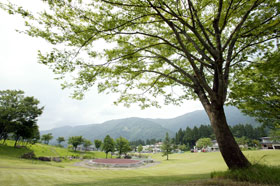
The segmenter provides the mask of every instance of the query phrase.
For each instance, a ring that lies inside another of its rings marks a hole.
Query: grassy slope
[[[189,185],[190,181],[200,179],[208,179],[210,176],[210,172],[215,171],[226,170],[226,166],[219,152],[211,153],[196,153],[172,154],[169,161],[167,161],[159,154],[153,155],[153,158],[161,162],[160,164],[150,167],[134,169],[113,170],[111,169],[91,169],[72,166],[73,162],[64,162],[60,163],[50,162],[43,162],[27,160],[23,160],[16,158],[22,149],[17,149],[13,150],[0,146],[0,181],[1,185],[9,186],[10,185],[55,185],[59,186],[68,185],[103,185]],[[246,151],[245,153],[251,160],[269,164],[276,164],[280,165],[280,151]],[[44,145],[40,146],[34,146],[35,152],[42,153],[54,153],[54,149],[57,153],[66,154],[65,150],[60,151],[54,147],[49,148]],[[101,153],[97,155],[101,157]],[[261,159],[264,155],[266,156]]]
[[[102,152],[85,152],[87,153],[81,152],[70,151],[67,149],[49,145],[41,144],[37,143],[36,145],[27,145],[26,148],[22,148],[18,149],[19,148],[13,148],[13,143],[15,142],[8,140],[5,146],[1,144],[0,151],[0,157],[4,156],[8,158],[18,158],[23,154],[32,151],[35,153],[36,157],[44,156],[51,157],[59,157],[76,156],[80,156],[80,157],[85,155],[97,158],[104,158],[105,154]]]

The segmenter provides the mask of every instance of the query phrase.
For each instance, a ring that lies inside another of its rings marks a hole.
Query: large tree
[[[62,79],[68,73],[73,73],[74,80],[63,85],[76,88],[74,96],[78,98],[87,90],[96,83],[100,92],[121,92],[118,102],[123,102],[127,105],[138,101],[142,107],[153,106],[158,106],[158,96],[162,95],[165,99],[165,103],[181,104],[183,100],[192,98],[199,99],[208,115],[223,157],[229,168],[246,167],[251,165],[240,150],[229,129],[223,107],[227,99],[229,80],[234,75],[236,67],[242,67],[250,60],[260,53],[264,53],[273,47],[272,41],[279,37],[279,2],[275,0],[176,0],[94,0],[90,1],[74,0],[55,0],[53,1],[44,1],[48,6],[47,10],[39,14],[34,14],[22,8],[10,4],[1,6],[11,14],[20,13],[26,20],[27,34],[34,37],[42,37],[57,47],[47,54],[39,53],[39,59],[41,63],[50,66],[56,74],[61,74]]]
[[[116,139],[116,145],[115,145],[117,152],[118,150],[119,158],[120,158],[122,154],[127,154],[127,152],[131,151],[130,145],[128,140],[125,138],[121,136],[120,137]]]
[[[61,143],[65,141],[65,139],[62,135],[60,138],[59,136],[56,140],[58,143],[60,147],[61,145]]]
[[[172,145],[171,140],[167,132],[166,135],[162,145],[161,148],[163,156],[166,156],[168,161],[169,158],[169,154],[171,154],[173,149],[173,143]]]
[[[110,151],[112,156],[112,154],[115,150],[115,143],[113,138],[112,138],[108,135],[106,135],[102,144],[102,151],[104,151],[106,155],[106,160],[107,158],[108,154]]]
[[[232,85],[232,90],[230,98],[233,98],[232,103],[240,109],[246,114],[256,118],[260,122],[266,126],[273,129],[280,127],[280,64],[280,53],[279,48],[278,50],[267,54],[261,58],[256,60],[256,62],[251,64],[240,72],[238,74],[237,79]]]
[[[94,142],[96,148],[98,151],[101,146],[102,144],[102,141],[97,139],[95,139]]]
[[[8,134],[13,134],[15,140],[15,147],[19,139],[26,139],[24,140],[30,139],[37,138],[38,131],[37,118],[42,114],[44,107],[40,107],[39,104],[40,102],[36,98],[24,95],[24,91],[18,90],[4,90],[0,92],[0,139],[4,138],[4,140],[7,138]]]
[[[87,151],[89,147],[93,144],[90,140],[84,139],[83,141],[83,145],[86,151]]]
[[[46,144],[48,145],[50,140],[54,139],[53,138],[53,137],[52,133],[47,133],[49,134],[45,134],[41,136],[41,140]]]
[[[211,138],[201,138],[196,142],[196,146],[199,148],[205,148],[209,146],[212,146],[212,143]]]
[[[85,139],[81,136],[71,136],[70,138],[69,136],[68,143],[69,144],[71,144],[73,146],[74,150],[75,152],[78,146],[83,144],[84,140]]]

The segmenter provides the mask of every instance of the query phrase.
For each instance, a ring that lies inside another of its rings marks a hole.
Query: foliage
[[[175,136],[175,140],[176,144],[184,144],[192,148],[195,144],[195,142],[201,138],[208,138],[215,139],[212,127],[208,125],[201,125],[199,128],[195,127],[192,129],[188,127],[187,126],[186,130],[179,129]],[[258,140],[262,137],[266,136],[267,134],[264,129],[263,127],[255,127],[255,129],[252,125],[246,124],[244,125],[242,124],[231,126],[230,129],[233,135],[237,139],[242,137],[246,137],[248,140],[248,145],[254,147],[258,146],[258,143],[255,143],[257,142],[252,140]]]
[[[116,139],[116,143],[115,145],[117,152],[118,150],[119,158],[120,158],[122,154],[125,154],[126,156],[127,152],[131,151],[130,145],[128,140],[126,139],[121,136],[120,137]]]
[[[258,139],[267,135],[267,134],[263,127],[259,127],[253,128],[251,125],[247,124],[245,125],[239,124],[232,127],[231,126],[231,130],[234,136],[236,137],[240,137],[244,136],[249,139]]]
[[[168,156],[170,154],[172,154],[173,146],[171,142],[171,138],[170,140],[169,136],[167,132],[165,138],[161,147],[162,152],[162,156],[166,156],[167,161],[169,159]]]
[[[83,144],[84,140],[82,136],[71,136],[73,137],[69,137],[68,141],[68,145],[69,144],[73,145],[74,151],[76,151],[77,147],[82,144]]]
[[[198,129],[196,126],[192,129],[188,127],[187,126],[186,130],[179,129],[175,136],[175,140],[176,144],[183,144],[188,145],[191,147],[193,147],[194,146],[196,141],[201,138],[207,138],[212,137],[213,133],[213,130],[211,126],[207,125],[200,125],[200,126]]]
[[[235,137],[235,141],[236,141],[238,145],[243,145],[244,146],[248,145],[249,141],[245,136],[243,136],[239,138],[237,137]]]
[[[211,177],[213,178],[217,178],[232,179],[238,181],[244,181],[252,183],[265,184],[271,184],[276,185],[280,183],[280,176],[279,178],[280,171],[280,167],[278,166],[272,166],[256,164],[246,169],[240,169],[230,170],[223,172],[215,172],[211,173]]]
[[[141,153],[143,150],[143,146],[140,144],[137,148],[138,153]]]
[[[39,139],[39,131],[37,123],[37,118],[42,114],[44,107],[39,107],[39,101],[33,97],[25,96],[23,91],[19,90],[4,90],[0,92],[0,140],[2,139],[6,140],[11,133],[15,137],[15,142],[14,147],[20,139],[27,140],[33,143]]]
[[[95,139],[94,142],[95,146],[97,149],[97,150],[101,147],[102,143],[102,141],[97,139]]]
[[[198,94],[198,85],[213,98],[215,89],[219,87],[210,88],[211,83],[216,83],[214,78],[221,74],[224,82],[222,89],[227,88],[231,64],[237,66],[247,61],[248,57],[253,56],[261,51],[268,51],[272,46],[271,41],[278,37],[279,23],[277,1],[206,1],[133,1],[96,1],[96,3],[90,3],[78,1],[47,1],[49,10],[37,16],[31,12],[11,4],[6,5],[2,4],[2,8],[8,10],[10,14],[19,13],[25,18],[27,27],[26,33],[31,36],[43,38],[54,45],[65,44],[63,50],[55,49],[47,55],[39,54],[41,63],[46,64],[53,68],[56,74],[61,74],[63,78],[67,72],[79,71],[78,77],[74,77],[74,82],[66,85],[81,88],[73,95],[78,97],[98,80],[98,89],[102,92],[108,89],[114,92],[122,92],[119,100],[128,104],[132,102],[139,101],[143,107],[150,106],[144,101],[149,101],[151,105],[157,105],[157,103],[144,95],[129,92],[130,88],[137,88],[150,93],[154,96],[159,94],[165,96],[167,103],[177,103],[189,96],[198,97],[194,93]],[[102,51],[94,47],[101,38],[108,43],[115,43],[114,47],[109,47]],[[178,86],[182,86],[184,94],[178,97],[164,88]],[[107,61],[102,64],[86,59],[90,58],[94,59],[102,55]],[[45,26],[36,27],[36,21]],[[127,89],[117,87],[126,85]],[[80,58],[87,53],[88,57]],[[113,7],[118,11],[110,11]]]
[[[45,134],[41,136],[41,140],[46,144],[49,144],[49,141],[53,139],[52,133],[47,133],[49,134]]]
[[[210,138],[201,138],[196,142],[196,146],[199,148],[206,148],[208,146],[212,146],[212,142]]]
[[[93,143],[89,140],[85,139],[84,139],[83,142],[83,146],[84,146],[87,151],[89,146],[90,147]]]
[[[111,153],[115,151],[115,143],[113,138],[112,138],[108,135],[106,135],[102,144],[102,152],[103,150],[106,154],[106,158],[107,160],[107,156],[110,151]]]
[[[158,96],[163,96],[165,104],[181,104],[185,99],[194,98],[199,98],[209,117],[215,132],[219,146],[227,147],[220,149],[227,164],[231,168],[236,166],[243,167],[249,166],[249,163],[236,144],[228,128],[223,107],[228,95],[228,86],[237,69],[246,66],[249,59],[271,50],[274,46],[273,42],[278,40],[280,27],[279,4],[278,0],[226,1],[222,0],[216,1],[202,0],[174,1],[162,0],[158,1],[124,0],[104,0],[88,1],[75,0],[71,1],[45,1],[49,10],[37,15],[13,4],[0,4],[2,8],[12,14],[20,14],[25,18],[26,32],[30,36],[42,38],[57,46],[48,54],[39,53],[39,61],[51,67],[55,73],[68,80],[66,74],[73,74],[73,82],[66,81],[64,87],[76,87],[73,97],[81,98],[84,92],[97,83],[99,92],[118,92],[120,96],[116,102],[121,102],[127,105],[138,102],[143,109],[149,106],[159,106]],[[96,46],[98,42],[104,41],[113,45],[103,50]],[[100,62],[99,57],[103,58],[106,62]],[[179,89],[175,95],[173,89]]]
[[[56,139],[59,144],[59,145],[63,142],[65,141],[64,137],[59,137]]]
[[[179,145],[178,148],[179,150],[184,151],[185,151],[189,150],[189,146],[188,148],[185,144],[181,144],[183,145]]]
[[[236,77],[238,79],[234,81],[232,89],[231,98],[233,98],[232,103],[244,112],[244,113],[256,118],[265,125],[269,127],[274,128],[280,125],[280,119],[279,115],[280,111],[280,75],[279,73],[280,69],[279,65],[280,53],[279,48],[277,51],[267,54],[262,58],[257,60],[246,68],[239,72]]]
[[[276,127],[275,129],[270,131],[269,136],[271,137],[273,141],[280,141],[280,127]]]
[[[145,145],[146,144],[144,140],[140,139],[132,141],[130,141],[130,144],[135,146],[136,147],[140,145],[141,143],[141,145]]]

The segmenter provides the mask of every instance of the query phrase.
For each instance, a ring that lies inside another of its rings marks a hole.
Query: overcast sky
[[[158,118],[173,118],[195,110],[199,110],[203,109],[201,105],[198,101],[187,101],[181,106],[163,106],[161,109],[153,108],[142,110],[136,104],[128,108],[121,106],[114,106],[113,101],[117,99],[111,95],[97,94],[97,90],[93,89],[87,93],[84,99],[80,101],[72,99],[70,97],[72,90],[62,90],[59,81],[55,80],[52,71],[46,66],[37,63],[37,50],[48,51],[50,47],[47,43],[40,39],[36,38],[32,38],[26,35],[16,32],[15,29],[23,29],[23,20],[17,16],[11,16],[0,10],[0,23],[1,27],[0,32],[0,90],[11,89],[19,89],[25,91],[25,95],[34,97],[40,100],[42,106],[45,106],[44,112],[37,122],[41,130],[44,130],[68,125],[75,126],[73,125],[96,124],[113,119],[117,119],[129,117]],[[40,5],[38,1],[22,0],[20,2],[29,7],[35,9]],[[16,0],[11,1],[16,2]]]

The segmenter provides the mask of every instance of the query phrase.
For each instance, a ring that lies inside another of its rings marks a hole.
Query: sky
[[[112,103],[117,99],[115,95],[98,94],[95,88],[86,93],[84,100],[75,100],[70,97],[73,90],[62,90],[60,86],[61,82],[54,79],[54,75],[48,67],[37,62],[37,51],[47,52],[52,47],[46,42],[39,38],[33,38],[23,34],[16,32],[16,29],[20,30],[24,30],[24,20],[18,16],[12,16],[0,10],[0,23],[1,27],[0,32],[0,90],[12,89],[23,90],[26,96],[33,96],[40,100],[40,105],[45,107],[43,113],[38,119],[39,130],[46,130],[58,127],[92,124],[98,124],[110,120],[131,117],[154,118],[172,118],[197,110],[204,109],[199,101],[185,101],[181,106],[165,105],[161,108],[149,108],[142,110],[135,104],[127,108],[121,105],[116,106]],[[34,10],[38,10],[42,8],[39,1],[21,0],[22,5]],[[12,0],[15,3],[20,1]]]

